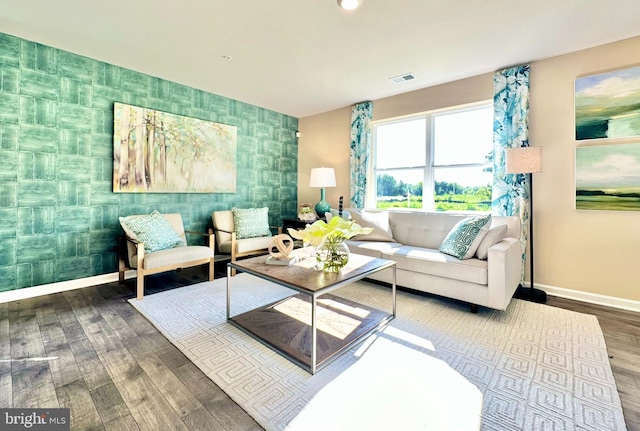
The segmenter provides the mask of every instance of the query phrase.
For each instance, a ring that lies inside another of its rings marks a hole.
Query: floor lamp
[[[542,147],[517,147],[505,149],[506,167],[505,172],[509,174],[526,174],[529,182],[529,239],[527,242],[529,247],[530,279],[530,286],[528,289],[520,285],[517,290],[514,296],[515,298],[527,300],[540,303],[546,303],[546,292],[535,288],[534,281],[534,248],[533,225],[533,188],[532,173],[542,172]]]

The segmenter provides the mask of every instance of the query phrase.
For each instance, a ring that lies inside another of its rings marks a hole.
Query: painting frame
[[[574,87],[575,141],[582,141],[596,139],[614,139],[640,137],[640,65],[627,68],[576,78]]]
[[[215,122],[117,102],[114,105],[114,123],[113,146],[114,154],[113,177],[113,193],[235,193],[237,176],[237,127]]]
[[[575,210],[640,211],[640,142],[625,143],[579,146],[575,148]]]

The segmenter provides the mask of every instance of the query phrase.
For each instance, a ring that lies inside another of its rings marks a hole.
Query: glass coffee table
[[[396,265],[394,261],[369,257],[351,253],[348,264],[338,273],[326,273],[315,269],[315,256],[302,259],[296,264],[285,266],[265,264],[266,256],[253,257],[227,264],[227,321],[309,372],[314,374],[351,347],[385,326],[396,314]],[[288,288],[294,292],[285,298],[236,315],[232,315],[232,297],[231,292],[233,281],[231,274],[234,269]],[[365,305],[330,293],[378,271],[390,269],[393,273],[389,304],[390,311],[385,311]]]

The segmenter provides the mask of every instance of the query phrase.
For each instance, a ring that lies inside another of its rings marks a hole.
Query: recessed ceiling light
[[[337,0],[338,5],[344,9],[348,10],[352,10],[358,8],[362,0]]]

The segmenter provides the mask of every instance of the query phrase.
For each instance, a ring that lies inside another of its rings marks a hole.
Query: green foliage
[[[437,211],[447,211],[451,210],[466,211],[491,211],[491,185],[472,187],[464,187],[457,183],[435,182],[435,199],[434,206]],[[411,185],[396,181],[392,176],[385,174],[377,177],[378,193],[377,208],[381,209],[396,208],[415,208],[419,209],[423,207],[422,202],[423,183],[421,182],[416,185]]]
[[[422,208],[422,196],[411,196],[409,202],[407,202],[407,199],[400,199],[394,198],[382,200],[378,200],[376,207],[380,209],[399,208],[414,208],[418,209]]]

